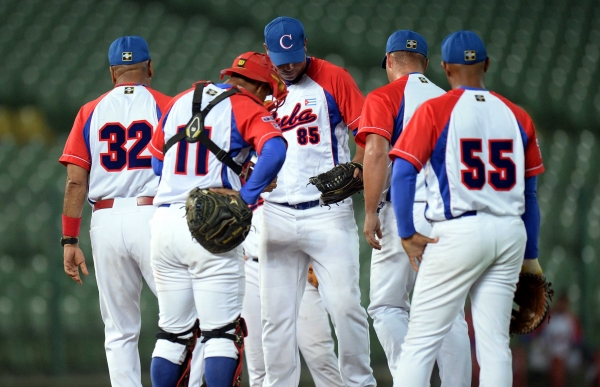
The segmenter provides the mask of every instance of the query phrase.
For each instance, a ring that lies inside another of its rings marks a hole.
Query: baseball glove
[[[244,241],[251,227],[252,212],[244,201],[238,196],[230,196],[195,187],[189,194],[186,203],[186,216],[189,229],[194,239],[208,251],[215,254],[222,253],[232,250]]]
[[[510,334],[526,334],[530,333],[540,325],[548,313],[549,303],[552,299],[554,292],[551,288],[551,283],[547,282],[545,276],[540,274],[522,273],[521,272],[513,300],[518,306],[517,310],[512,309],[512,314],[510,326]]]
[[[349,163],[340,164],[328,171],[320,174],[309,179],[309,183],[315,185],[321,193],[321,200],[325,205],[336,203],[345,199],[357,192],[363,190],[363,181],[358,177],[354,177],[354,172],[357,167],[362,171],[363,165],[357,162],[347,162]]]

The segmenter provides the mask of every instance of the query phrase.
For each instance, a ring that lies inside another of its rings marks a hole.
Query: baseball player
[[[147,44],[142,37],[125,36],[113,41],[108,52],[111,76],[114,88],[80,109],[59,161],[67,167],[67,178],[62,219],[63,224],[64,270],[77,283],[82,284],[79,271],[88,276],[84,256],[78,244],[78,238],[84,201],[87,192],[88,199],[93,208],[90,231],[95,271],[99,293],[101,313],[105,326],[105,347],[112,386],[141,386],[138,341],[141,323],[140,310],[140,295],[144,279],[154,294],[155,284],[150,265],[150,228],[148,223],[156,210],[152,205],[158,186],[158,178],[154,175],[147,146],[170,98],[149,87],[154,73]]]
[[[269,111],[262,105],[267,95],[273,95],[275,100],[271,105],[281,102],[287,91],[276,69],[265,54],[249,52],[236,57],[231,68],[220,71],[222,76],[231,76],[222,84],[202,84],[199,102],[195,96],[197,88],[184,91],[172,100],[163,119],[155,132],[150,146],[156,173],[161,174],[161,179],[154,203],[158,208],[152,220],[151,262],[155,277],[160,310],[159,325],[161,331],[154,350],[151,368],[152,384],[156,387],[174,387],[183,373],[182,366],[195,332],[195,321],[199,317],[205,360],[204,378],[209,387],[230,387],[239,376],[241,356],[239,350],[243,341],[240,316],[244,291],[243,253],[241,245],[230,251],[218,254],[210,253],[192,239],[185,217],[185,202],[189,192],[196,187],[207,189],[230,195],[238,195],[248,204],[256,203],[260,194],[275,178],[285,159],[286,145],[279,128]],[[182,139],[164,153],[165,144],[188,124],[193,115],[192,108],[195,103],[199,110],[211,109],[207,114],[203,113],[206,134],[222,151],[213,153],[201,142],[188,142]],[[260,155],[252,175],[242,188],[239,176],[222,161],[225,152],[237,165],[244,162],[253,148]]]
[[[306,287],[301,301],[297,326],[298,345],[313,378],[316,387],[343,387],[334,350],[334,344],[331,334],[328,316],[318,291],[318,283],[313,275],[311,280],[309,268],[309,283]],[[248,336],[245,341],[246,359],[251,387],[262,387],[265,375],[264,355],[262,345],[262,331],[260,311],[261,307],[259,285],[259,262],[258,255],[263,201],[262,199],[253,207],[252,229],[243,244],[245,256],[246,289],[244,297],[242,314],[248,327]]]
[[[413,290],[416,274],[410,264],[399,238],[389,190],[390,164],[388,154],[417,107],[425,101],[445,93],[423,75],[428,65],[426,40],[416,32],[401,29],[392,34],[388,40],[382,66],[386,70],[390,83],[375,90],[367,96],[362,111],[358,133],[355,139],[358,145],[365,147],[364,168],[365,223],[364,233],[369,244],[374,248],[371,263],[370,303],[368,311],[373,320],[375,329],[386,354],[391,374],[396,375],[396,367],[408,325],[408,313],[410,309],[409,293]],[[444,341],[437,359],[443,386],[470,386],[471,373],[470,346],[464,314],[461,309]],[[418,174],[414,204],[414,221],[418,231],[428,236],[432,228],[424,217],[426,194],[423,172]]]
[[[285,103],[277,110],[276,119],[288,143],[288,154],[273,192],[264,194],[263,223],[261,227],[260,266],[263,337],[266,373],[264,387],[290,387],[298,384],[298,355],[297,323],[300,306],[305,287],[308,267],[312,263],[324,305],[330,315],[337,334],[340,374],[346,386],[376,386],[370,365],[368,327],[366,312],[360,305],[358,239],[351,199],[329,208],[320,206],[320,194],[316,187],[308,185],[309,178],[351,160],[348,144],[349,131],[357,128],[364,97],[347,71],[324,60],[305,56],[306,44],[303,26],[299,21],[288,17],[279,17],[265,27],[265,48],[287,83],[289,93]]]
[[[416,111],[389,155],[394,159],[392,177],[392,201],[398,222],[398,231],[410,261],[417,271],[417,261],[421,261],[413,295],[410,320],[395,376],[396,386],[405,385],[417,387],[428,387],[432,368],[441,345],[463,307],[467,294],[471,299],[478,362],[481,367],[480,386],[512,386],[511,352],[509,348],[509,328],[514,293],[522,264],[524,272],[542,272],[536,257],[539,228],[539,210],[536,197],[536,176],[544,170],[533,123],[527,113],[503,97],[484,88],[484,75],[490,64],[483,42],[474,32],[460,31],[448,36],[442,43],[442,64],[452,90],[441,96],[424,102]],[[427,206],[424,214],[433,225],[430,237],[422,235],[415,228],[413,213],[417,172],[425,168]]]

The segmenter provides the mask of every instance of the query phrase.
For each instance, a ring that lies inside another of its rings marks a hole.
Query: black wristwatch
[[[60,241],[62,246],[64,246],[67,244],[78,244],[78,238],[76,237],[67,237],[69,238],[62,237]]]

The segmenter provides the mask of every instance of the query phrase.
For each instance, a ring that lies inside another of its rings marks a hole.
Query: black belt
[[[320,200],[314,200],[316,201],[312,201],[294,204],[272,202],[275,204],[290,208],[296,209],[299,210],[304,210],[312,208],[317,206],[320,205]]]
[[[259,259],[257,258],[253,258],[251,259],[255,262],[259,262]]]

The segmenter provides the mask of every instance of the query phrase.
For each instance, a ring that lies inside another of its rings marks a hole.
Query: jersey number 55
[[[513,139],[493,139],[488,141],[488,145],[489,163],[493,170],[489,170],[486,177],[486,167],[483,161],[480,157],[474,154],[482,152],[482,139],[461,139],[461,163],[469,169],[461,170],[461,179],[463,184],[471,190],[481,190],[486,182],[496,191],[509,191],[516,185],[516,165],[508,155],[513,153]]]

